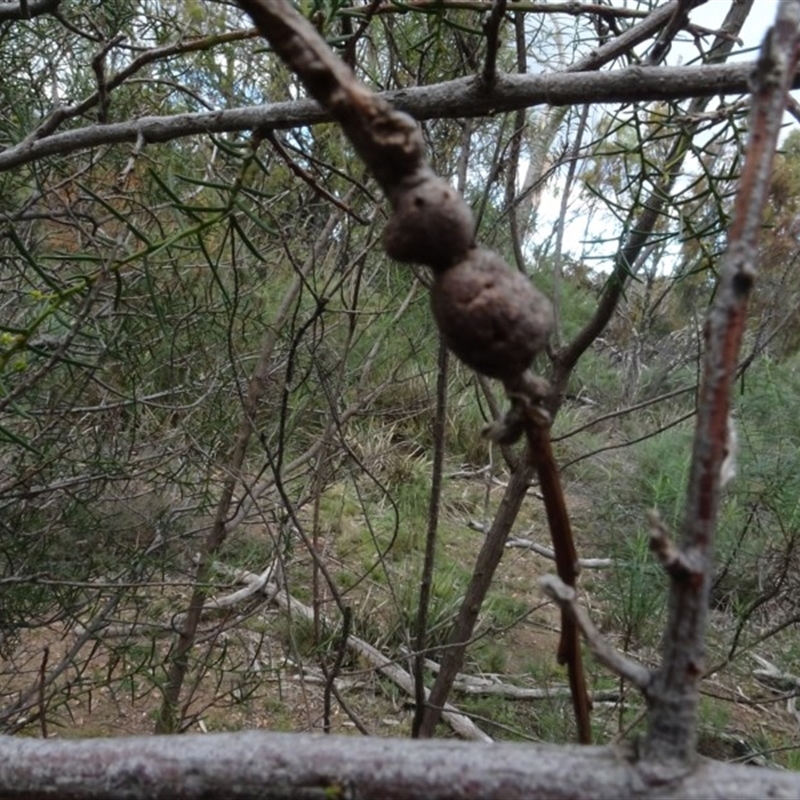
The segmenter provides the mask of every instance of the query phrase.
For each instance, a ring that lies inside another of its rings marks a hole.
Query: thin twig
[[[648,63],[652,65],[658,65],[668,53],[675,37],[688,22],[688,11],[700,3],[695,0],[678,0],[677,6],[672,16],[665,27],[661,31],[648,56]]]
[[[428,507],[428,519],[425,549],[415,628],[415,646],[417,651],[413,664],[416,706],[412,726],[412,737],[418,737],[425,710],[424,664],[426,653],[427,632],[429,603],[432,590],[443,479],[447,406],[448,350],[440,337],[437,361],[436,408],[433,424],[433,461],[431,469],[431,486]]]
[[[651,510],[648,515],[648,520],[651,528],[650,539],[650,548],[655,554],[667,573],[675,579],[701,578],[701,574],[696,566],[692,564],[687,554],[682,551],[675,545],[660,516],[656,510]]]
[[[555,576],[547,575],[540,579],[540,586],[545,593],[558,604],[564,614],[570,618],[583,634],[587,643],[597,660],[616,674],[626,679],[646,694],[652,677],[648,669],[628,659],[610,645],[593,624],[582,606],[578,603],[575,590]]]
[[[341,634],[335,660],[333,665],[329,670],[323,660],[321,664],[325,680],[323,699],[323,731],[328,735],[331,731],[331,696],[335,688],[335,682],[340,672],[344,657],[347,650],[347,644],[350,633],[352,618],[352,612],[350,607],[346,607],[343,612]]]
[[[579,573],[579,563],[559,473],[553,454],[549,436],[549,426],[529,414],[525,430],[528,441],[528,456],[531,464],[536,469],[547,515],[558,575],[567,586],[574,587]],[[561,634],[558,650],[558,661],[567,666],[579,741],[583,744],[590,744],[592,737],[590,714],[591,704],[588,693],[581,655],[578,632],[574,618],[562,606]]]
[[[506,548],[520,548],[527,549],[550,560],[555,561],[556,557],[555,551],[537,543],[523,538],[516,537],[507,541]],[[580,569],[606,569],[614,567],[616,562],[611,558],[578,558],[578,565]]]
[[[342,50],[342,60],[354,69],[356,57],[356,46],[358,42],[363,36],[367,29],[374,15],[380,7],[381,0],[372,0],[367,7],[360,9],[362,12],[360,22],[357,30],[349,35]],[[344,20],[350,21],[348,15],[342,13],[342,8],[339,12]]]
[[[45,646],[43,650],[42,658],[39,669],[38,701],[39,703],[39,718],[41,734],[43,739],[48,739],[47,720],[47,711],[44,692],[46,683],[46,671],[50,650],[49,646]]]
[[[108,123],[108,113],[110,105],[110,95],[107,83],[105,64],[105,58],[108,53],[113,47],[122,42],[125,38],[124,34],[119,34],[106,43],[92,59],[91,64],[92,68],[95,73],[97,81],[97,90],[98,106],[97,119],[98,123],[103,124]]]
[[[321,198],[329,202],[362,224],[367,224],[367,220],[360,216],[346,203],[338,198],[317,182],[311,174],[303,168],[292,158],[274,132],[270,130],[266,130],[263,135],[270,143],[293,174],[299,178],[305,183]],[[254,141],[254,150],[258,142]]]

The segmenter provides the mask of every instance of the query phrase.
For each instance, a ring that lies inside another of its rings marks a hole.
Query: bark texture
[[[663,100],[747,93],[754,63],[745,63],[680,67],[634,67],[615,71],[499,76],[489,91],[478,77],[467,77],[428,86],[380,93],[381,97],[418,120],[475,117],[546,104],[557,105]],[[0,152],[0,172],[53,155],[69,153],[98,146],[128,142],[160,143],[188,136],[240,131],[282,129],[328,122],[333,117],[315,102],[306,99],[208,112],[143,117],[123,122],[83,127],[20,143]],[[800,88],[800,76],[794,75],[792,88]]]
[[[0,737],[0,796],[12,800],[32,800],[56,795],[61,800],[222,800],[310,800],[356,798],[390,800],[512,800],[587,798],[672,798],[676,800],[751,800],[755,797],[788,798],[800,797],[800,775],[705,761],[685,777],[665,783],[652,779],[611,748],[519,744],[483,745],[451,741],[409,740],[255,732],[244,733],[61,741]]]

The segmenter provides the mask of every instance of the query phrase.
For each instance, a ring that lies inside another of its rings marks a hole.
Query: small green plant
[[[506,671],[508,653],[502,645],[487,638],[483,638],[471,651],[471,657],[475,660],[478,672],[484,673],[501,674]]]
[[[666,587],[662,570],[650,551],[648,531],[640,531],[631,536],[623,535],[609,553],[614,560],[614,566],[609,572],[607,579],[598,585],[598,593],[606,610],[606,626],[621,635],[626,649],[644,647],[651,648],[656,645],[661,631],[666,597]]]
[[[397,604],[387,602],[384,617],[386,627],[384,637],[387,646],[391,648],[403,647],[413,640],[418,610],[419,586],[417,577],[419,573],[417,559],[408,559],[395,577],[394,581]],[[434,649],[447,643],[449,632],[463,598],[464,581],[462,571],[454,565],[442,567],[435,571],[428,609],[427,628],[427,646]]]

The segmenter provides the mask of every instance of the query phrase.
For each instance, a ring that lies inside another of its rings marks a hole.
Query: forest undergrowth
[[[758,397],[744,386],[739,399],[737,474],[725,492],[708,655],[710,671],[703,684],[701,751],[717,758],[794,767],[798,744],[794,667],[800,643],[796,577],[796,447],[779,432],[793,415],[786,386],[798,378],[792,361],[755,367],[747,383],[759,385]],[[210,597],[226,597],[243,587],[235,572],[260,574],[269,563],[280,564],[281,584],[302,605],[319,608],[317,620],[276,607],[262,591],[206,614],[183,711],[183,730],[322,730],[406,736],[413,716],[413,698],[342,643],[343,627],[328,589],[314,579],[315,566],[289,519],[280,531],[260,513],[252,514],[220,551]],[[667,587],[648,545],[648,509],[658,508],[667,526],[679,525],[692,419],[671,423],[691,412],[691,393],[654,412],[647,408],[617,415],[598,398],[616,379],[611,373],[585,376],[580,392],[565,404],[553,433],[581,558],[588,560],[580,581],[582,596],[597,625],[619,648],[646,665],[656,663]],[[431,474],[428,433],[431,398],[420,397],[405,419],[379,413],[354,430],[348,452],[332,458],[323,490],[297,508],[297,522],[314,535],[315,545],[351,614],[349,633],[371,644],[402,669],[409,666]],[[515,526],[452,697],[453,704],[493,738],[568,742],[575,736],[565,676],[556,659],[558,612],[539,592],[537,578],[553,570],[541,500],[534,483]],[[181,530],[167,547],[171,558],[123,596],[118,609],[41,694],[41,707],[10,721],[19,731],[70,737],[147,732],[153,724],[177,612],[188,600],[193,545],[202,531]],[[429,678],[457,611],[478,551],[509,474],[501,450],[455,421],[447,431],[450,453],[466,444],[464,457],[445,460],[438,552],[429,613]],[[47,664],[62,660],[97,609],[77,606],[76,613],[20,634],[6,646],[1,683],[6,703],[31,684]],[[105,555],[110,576],[129,547],[142,548],[165,511],[165,498],[141,485],[140,497],[104,501],[102,519],[112,546]],[[644,716],[641,700],[624,682],[610,677],[587,656],[595,733],[599,741],[634,735]],[[474,403],[474,389],[458,376],[455,408]],[[334,663],[337,689],[347,708],[325,696]],[[610,396],[622,407],[621,385]]]

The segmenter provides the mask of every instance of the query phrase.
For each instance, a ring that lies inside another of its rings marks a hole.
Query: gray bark
[[[478,77],[468,77],[428,86],[382,93],[391,104],[419,119],[476,117],[546,104],[615,103],[639,101],[672,100],[690,97],[749,93],[748,81],[755,65],[750,63],[691,67],[633,67],[616,71],[512,75],[499,75],[489,91]],[[212,112],[144,117],[123,122],[85,127],[25,142],[0,152],[0,172],[46,157],[103,145],[141,142],[150,143],[167,142],[181,137],[213,133],[231,133],[258,129],[283,129],[329,121],[331,117],[313,101],[301,100]],[[794,87],[800,87],[800,77],[795,76]]]
[[[488,745],[438,740],[406,740],[257,732],[242,733],[65,741],[39,740],[0,736],[0,796],[13,800],[58,796],[59,800],[155,800],[224,798],[230,800],[303,800],[307,798],[379,798],[383,800],[468,800],[530,800],[534,798],[653,798],[742,800],[756,797],[793,798],[800,796],[800,774],[704,761],[681,778],[665,783],[638,768],[611,748],[517,744]]]

